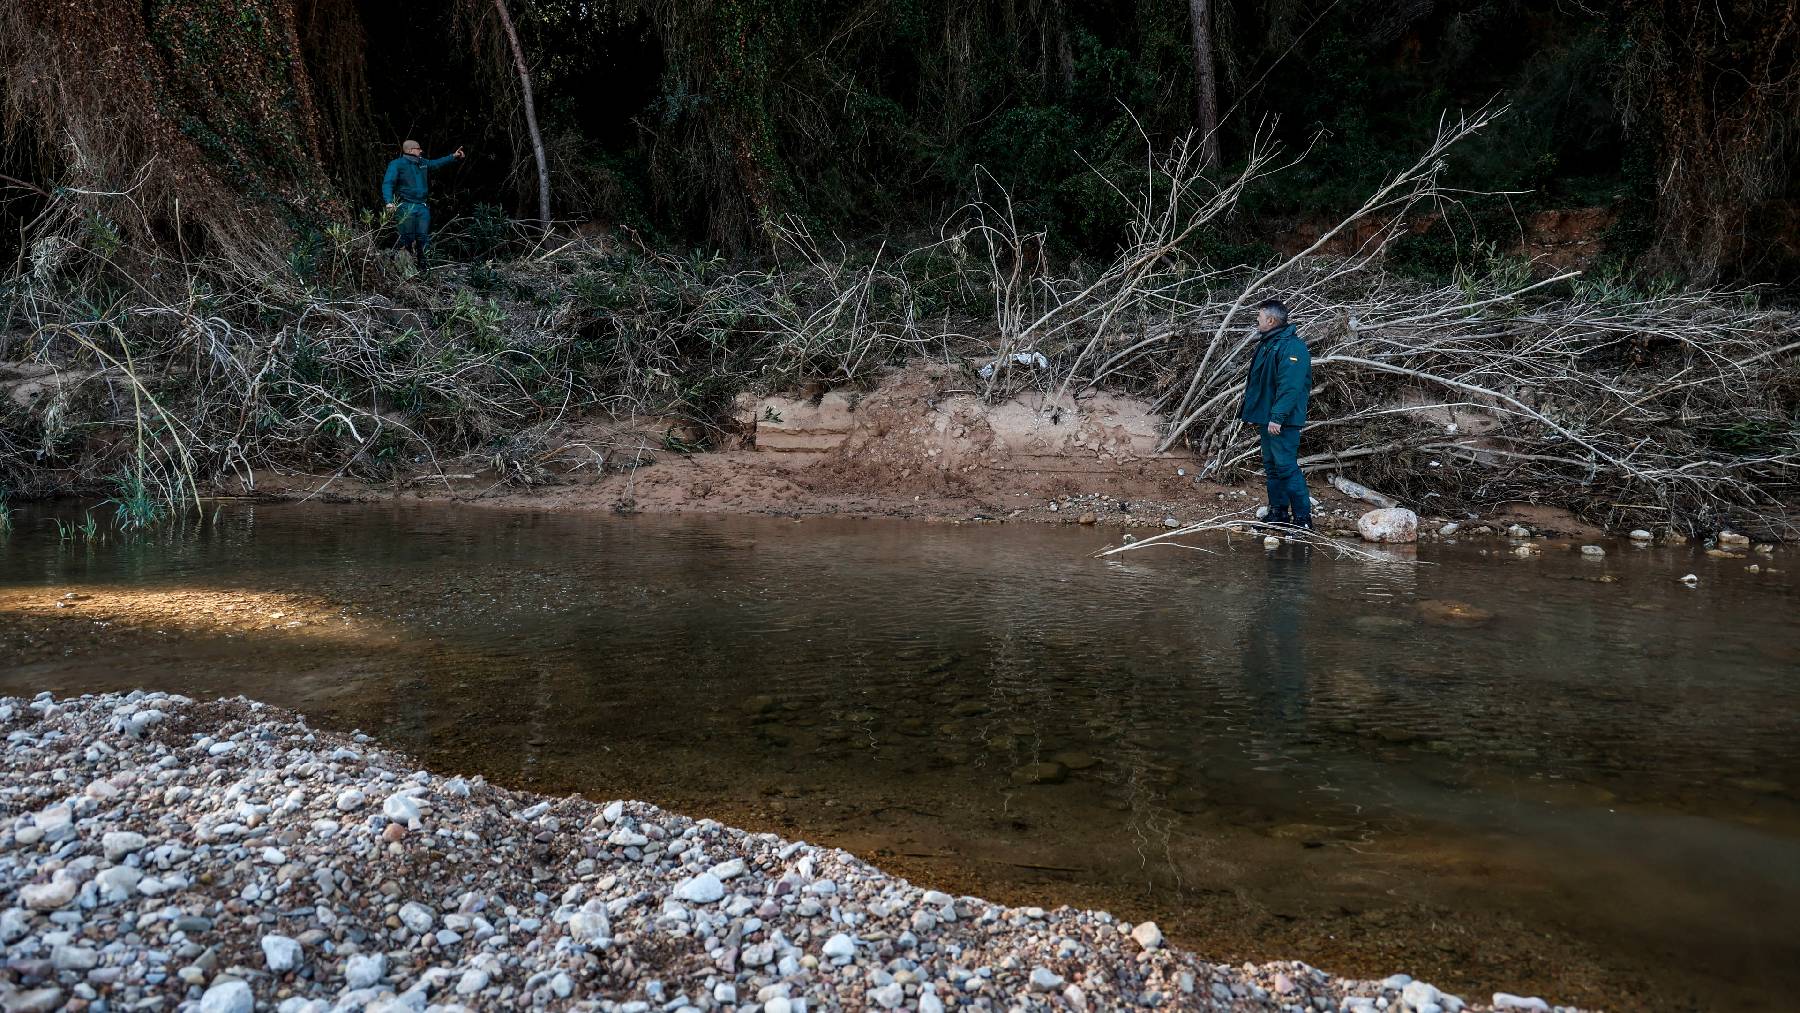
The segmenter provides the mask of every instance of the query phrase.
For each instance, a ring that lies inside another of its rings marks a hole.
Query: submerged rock
[[[1085,770],[1094,767],[1100,761],[1089,753],[1074,751],[1056,753],[1051,760],[1073,771]]]
[[[1056,784],[1061,783],[1066,779],[1068,771],[1064,765],[1058,762],[1042,762],[1024,765],[1011,770],[1011,778],[1014,783],[1027,785]]]
[[[1442,626],[1467,626],[1485,624],[1494,618],[1493,613],[1466,603],[1443,599],[1428,599],[1418,603],[1417,610],[1427,622]]]

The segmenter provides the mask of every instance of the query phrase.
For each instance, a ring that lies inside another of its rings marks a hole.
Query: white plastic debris
[[[1045,356],[1038,352],[1016,352],[1007,357],[1014,364],[1040,369],[1048,369],[1049,363]],[[988,379],[992,377],[1001,360],[997,360],[980,368],[980,374],[983,379]]]

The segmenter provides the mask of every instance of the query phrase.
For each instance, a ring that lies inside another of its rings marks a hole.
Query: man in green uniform
[[[422,269],[425,265],[426,250],[429,243],[429,211],[426,201],[429,188],[429,173],[463,159],[466,153],[459,146],[453,154],[432,160],[423,159],[421,144],[413,140],[406,140],[402,146],[402,155],[391,161],[387,167],[382,186],[383,199],[389,211],[397,214],[398,247],[411,252]]]
[[[1311,358],[1305,342],[1289,322],[1287,309],[1280,301],[1270,300],[1259,305],[1257,329],[1261,335],[1249,368],[1240,420],[1258,428],[1269,505],[1268,522],[1311,528],[1310,496],[1298,462],[1299,441],[1306,419],[1311,386]]]

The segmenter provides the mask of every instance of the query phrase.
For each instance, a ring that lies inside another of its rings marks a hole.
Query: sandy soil
[[[491,466],[424,471],[379,484],[328,474],[256,473],[255,496],[349,502],[392,500],[448,501],[508,509],[912,518],[933,521],[1027,521],[1142,526],[1254,511],[1264,497],[1259,484],[1223,484],[1198,478],[1200,468],[1188,454],[1154,452],[1160,420],[1141,402],[1106,394],[1058,404],[1034,392],[988,407],[947,368],[924,366],[902,372],[872,392],[817,390],[809,396],[739,399],[737,447],[690,454],[668,449],[679,428],[657,419],[572,422],[553,433],[559,448],[536,462],[542,473],[529,484],[508,480]],[[1585,537],[1601,533],[1562,509],[1511,503],[1480,518],[1498,529],[1517,522],[1554,535]],[[1369,505],[1340,494],[1320,474],[1310,478],[1320,526],[1347,532]],[[1427,517],[1421,528],[1434,532],[1444,518]]]

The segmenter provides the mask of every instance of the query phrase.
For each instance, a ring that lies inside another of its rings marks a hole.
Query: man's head
[[[1257,330],[1264,333],[1270,332],[1283,326],[1288,322],[1288,311],[1284,304],[1277,300],[1269,299],[1258,305]]]
[[[417,141],[408,139],[402,143],[402,154],[409,156],[422,156],[422,147]]]

